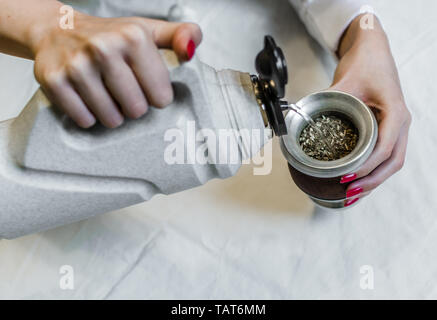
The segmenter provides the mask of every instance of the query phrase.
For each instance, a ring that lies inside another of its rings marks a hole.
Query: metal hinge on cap
[[[288,105],[287,101],[281,100],[285,95],[285,87],[288,82],[288,73],[286,61],[281,48],[277,46],[273,38],[267,35],[264,40],[264,48],[258,54],[255,61],[255,65],[258,75],[253,75],[252,80],[256,97],[259,104],[262,110],[264,121],[266,120],[277,136],[287,135],[287,130],[283,113],[283,106]]]

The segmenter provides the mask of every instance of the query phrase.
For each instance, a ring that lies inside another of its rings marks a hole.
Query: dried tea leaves
[[[339,159],[349,154],[356,146],[358,139],[357,131],[353,124],[346,120],[332,115],[323,115],[314,120],[314,125],[318,128],[316,129],[309,125],[305,127],[300,136],[299,141],[304,152],[311,157],[318,160],[327,161],[331,161]]]

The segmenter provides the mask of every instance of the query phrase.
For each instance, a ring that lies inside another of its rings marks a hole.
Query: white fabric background
[[[371,1],[380,15],[391,40],[407,102],[414,118],[411,130],[407,161],[403,170],[352,209],[343,213],[319,211],[292,182],[276,141],[274,145],[273,172],[267,176],[253,176],[251,166],[244,166],[236,177],[223,181],[213,181],[202,187],[170,196],[159,196],[146,203],[68,226],[10,241],[0,240],[0,298],[57,298],[68,299],[91,298],[135,298],[148,299],[171,298],[289,298],[437,298],[437,232],[436,224],[437,194],[435,165],[437,136],[435,132],[435,76],[437,72],[437,24],[435,17],[437,2],[430,0],[409,1],[389,0]],[[254,56],[262,45],[262,35],[271,33],[283,48],[289,64],[290,78],[287,95],[291,101],[329,85],[334,65],[330,59],[308,35],[287,1],[200,1],[189,1],[189,14],[201,24],[204,34],[204,41],[198,52],[202,60],[218,68],[227,67],[252,72]],[[0,56],[0,117],[4,119],[16,116],[37,87],[32,78],[32,64],[22,60]],[[70,264],[75,270],[75,290],[64,291],[59,288],[59,267]],[[375,281],[374,290],[361,290],[360,285],[360,268],[363,264],[373,266]],[[108,14],[114,7],[99,8]],[[141,10],[141,2],[137,7],[126,5],[133,10]]]

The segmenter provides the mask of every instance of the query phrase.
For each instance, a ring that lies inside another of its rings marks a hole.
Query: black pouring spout
[[[283,114],[283,110],[282,106],[289,104],[282,99],[285,95],[285,87],[288,82],[288,75],[287,64],[282,49],[276,45],[276,44],[272,36],[266,35],[264,41],[264,47],[258,54],[255,60],[255,65],[258,75],[253,77],[253,81],[256,82],[257,90],[257,97],[261,102],[262,106],[266,112],[269,124],[277,136],[287,135],[287,130]]]

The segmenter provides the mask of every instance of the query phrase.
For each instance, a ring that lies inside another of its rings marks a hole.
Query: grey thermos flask
[[[0,238],[12,238],[49,229],[149,200],[157,193],[170,194],[201,185],[214,178],[227,178],[235,174],[243,161],[258,152],[272,135],[270,128],[278,135],[286,133],[284,118],[281,110],[281,99],[284,95],[287,81],[287,69],[282,52],[271,37],[266,36],[264,49],[258,54],[256,61],[258,75],[229,70],[217,71],[196,59],[180,66],[172,53],[164,53],[168,65],[175,94],[174,103],[163,109],[150,108],[148,113],[140,119],[126,122],[119,128],[110,130],[99,125],[87,130],[82,130],[50,103],[39,89],[19,116],[14,119],[0,123],[0,223]],[[227,131],[228,144],[217,143],[212,137],[220,135]],[[207,160],[214,156],[225,161],[198,161],[199,148]],[[239,134],[243,130],[257,133],[257,135]],[[191,130],[197,134],[190,138],[187,132]],[[234,161],[226,161],[228,155]]]

